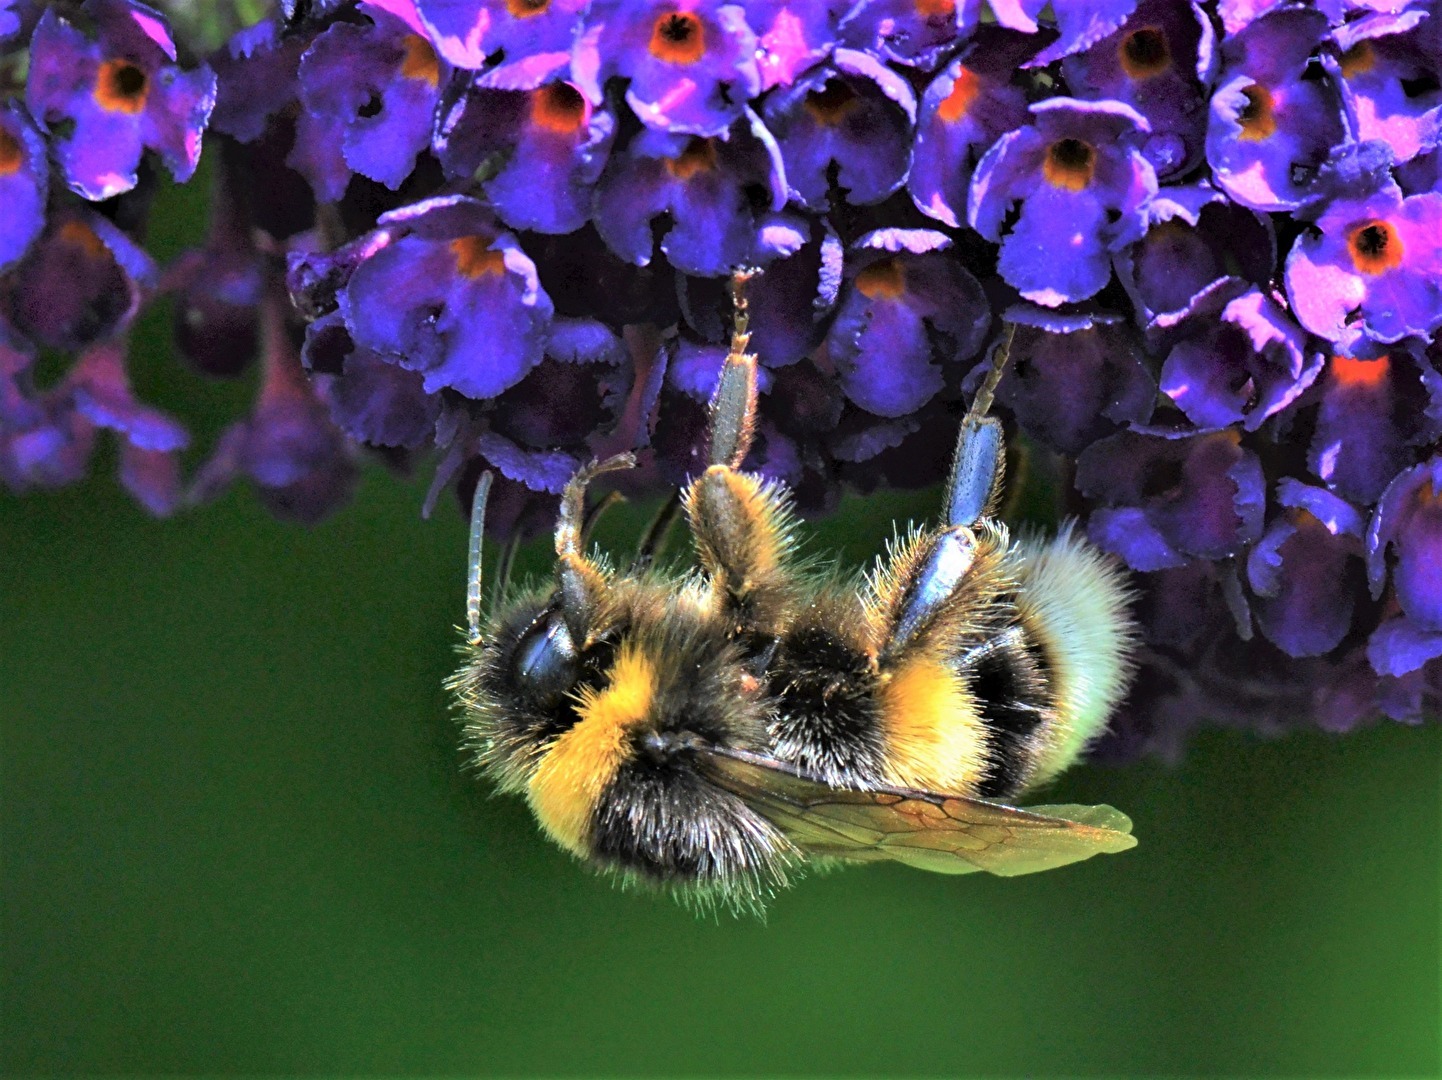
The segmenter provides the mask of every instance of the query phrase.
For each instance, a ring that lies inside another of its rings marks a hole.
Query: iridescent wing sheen
[[[716,783],[737,795],[808,854],[863,861],[892,860],[932,872],[958,874],[983,870],[996,875],[1013,876],[1055,868],[1105,853],[1117,853],[1136,846],[1128,816],[1109,806],[1058,805],[1019,809],[994,802],[889,786],[867,791],[834,788],[784,762],[750,751],[713,747],[704,755],[707,769]]]

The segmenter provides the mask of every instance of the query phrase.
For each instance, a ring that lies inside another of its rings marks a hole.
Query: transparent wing
[[[834,788],[784,762],[752,752],[714,747],[703,755],[714,781],[738,796],[785,833],[792,842],[809,854],[867,861],[888,859],[933,872],[957,874],[983,870],[1003,877],[1038,872],[1136,846],[1128,816],[1109,806],[1056,805],[1022,809],[982,800],[901,788],[864,791]]]

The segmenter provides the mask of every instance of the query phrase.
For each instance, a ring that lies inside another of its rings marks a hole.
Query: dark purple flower
[[[1390,580],[1402,611],[1417,628],[1432,633],[1442,631],[1442,456],[1436,456],[1399,474],[1383,492],[1367,532],[1368,574],[1374,594],[1379,594],[1388,575],[1390,559]]]
[[[1317,198],[1313,185],[1317,171],[1344,136],[1341,107],[1335,90],[1328,82],[1305,77],[1310,57],[1327,31],[1327,17],[1312,9],[1290,5],[1251,21],[1245,28],[1222,42],[1223,68],[1212,101],[1205,151],[1216,183],[1236,201],[1258,210],[1296,210]]]
[[[920,211],[956,229],[966,220],[967,198],[975,165],[983,153],[1005,133],[1023,125],[1027,117],[1025,93],[1009,83],[1013,68],[994,63],[998,56],[1009,61],[1017,50],[991,47],[973,49],[939,73],[926,90],[921,100],[912,164],[907,183],[914,202]]]
[[[1341,91],[1356,141],[1385,141],[1397,162],[1406,162],[1421,152],[1435,148],[1442,133],[1442,89],[1438,85],[1438,71],[1442,69],[1442,33],[1435,23],[1442,10],[1434,5],[1431,12],[1417,8],[1397,12],[1373,13],[1342,25],[1331,35],[1341,53],[1335,60],[1328,54],[1323,58]]]
[[[1111,271],[1108,252],[1136,241],[1145,229],[1145,205],[1156,191],[1156,173],[1137,147],[1148,123],[1129,106],[1116,102],[1087,102],[1054,97],[1032,106],[1035,124],[1004,135],[981,161],[973,178],[968,210],[969,223],[987,239],[1002,242],[998,265],[1001,275],[1028,299],[1049,307],[1094,296],[1108,283]],[[1020,213],[1008,230],[1009,215],[1018,202]]]
[[[741,0],[746,20],[758,39],[756,60],[763,91],[773,87],[789,85],[800,74],[824,58],[834,46],[833,14],[828,0]]]
[[[277,517],[306,524],[315,524],[350,499],[357,475],[353,449],[333,423],[302,370],[298,354],[289,339],[280,298],[271,295],[263,304],[263,382],[250,416],[227,429],[195,477],[188,495],[192,503],[211,500],[238,478],[250,479],[260,501]]]
[[[541,360],[553,307],[537,276],[534,264],[510,234],[499,229],[484,205],[463,196],[438,197],[381,216],[377,230],[361,244],[372,251],[355,268],[337,300],[354,343],[406,369],[423,372],[426,393],[448,387],[472,398],[490,398],[516,383]]]
[[[615,132],[615,119],[609,109],[594,107],[572,84],[559,80],[525,91],[473,89],[447,113],[435,138],[435,151],[448,175],[457,178],[473,176],[484,162],[500,161],[481,183],[496,214],[510,227],[550,233],[571,233],[589,221],[597,181],[608,159]]]
[[[1125,102],[1148,120],[1150,127],[1141,149],[1161,180],[1190,171],[1202,158],[1206,129],[1205,85],[1211,81],[1213,58],[1213,31],[1208,17],[1193,3],[1185,5],[1174,0],[1143,0],[1124,25],[1083,52],[1067,57],[1062,66],[1067,84],[1076,96],[1092,100],[1107,99]]]
[[[1033,35],[1043,28],[1053,30],[1057,36],[1027,65],[1033,67],[1043,66],[1087,48],[1122,25],[1137,5],[1137,0],[1071,0],[1059,4],[1046,0],[988,0],[997,22],[1005,27]],[[1037,20],[1045,10],[1051,17],[1051,22],[1042,25]]]
[[[429,42],[399,19],[380,10],[369,11],[371,24],[336,23],[319,35],[302,56],[299,67],[301,112],[292,163],[311,180],[318,197],[331,202],[343,195],[348,174],[334,165],[333,155],[338,152],[346,168],[394,189],[408,176],[419,154],[429,147],[443,69]],[[333,149],[324,159],[301,148],[324,143]]]
[[[185,253],[164,273],[160,289],[174,291],[174,338],[177,350],[196,370],[212,376],[231,377],[246,369],[256,354],[258,311],[266,286],[265,262],[253,246],[250,225],[231,191],[233,184],[250,178],[232,178],[227,168],[216,169],[211,191],[209,234],[204,248]]]
[[[155,284],[155,267],[149,256],[109,220],[85,210],[77,209],[52,215],[43,235],[0,284],[0,305],[16,329],[40,345],[67,351],[121,332],[138,312],[144,290]]]
[[[991,323],[991,311],[979,283],[956,259],[944,253],[951,241],[935,231],[892,229],[866,234],[853,245],[842,297],[827,339],[828,353],[847,397],[869,413],[888,418],[902,417],[919,409],[943,388],[945,369],[933,361],[952,366],[977,354]]]
[[[1120,280],[1134,304],[1138,325],[1150,331],[1165,331],[1181,322],[1209,293],[1234,274],[1255,285],[1268,285],[1274,272],[1277,254],[1275,234],[1270,218],[1229,201],[1222,193],[1204,184],[1162,188],[1147,206],[1148,230],[1138,242],[1115,253],[1114,261]]]
[[[1065,454],[1073,455],[1125,424],[1144,424],[1151,419],[1157,388],[1134,330],[1117,315],[1062,315],[1050,310],[1020,305],[1008,310],[1003,318],[1017,326],[1010,364],[997,390],[997,400],[1009,410],[1027,434]],[[979,368],[968,382],[985,373]]]
[[[176,50],[161,14],[135,0],[86,0],[83,10],[94,22],[96,38],[92,40],[50,8],[42,17],[31,40],[27,101],[31,112],[49,132],[54,152],[69,186],[90,200],[106,199],[135,187],[141,154],[147,148],[157,151],[178,182],[188,180],[198,164],[202,134],[215,100],[216,78],[206,66],[187,72],[176,64]]]
[[[702,276],[721,276],[755,257],[760,214],[752,199],[753,191],[769,194],[770,209],[779,210],[786,200],[785,176],[775,142],[753,113],[737,124],[725,138],[689,136],[646,130],[634,138],[624,152],[613,155],[596,195],[595,222],[598,232],[615,253],[638,266],[650,263],[655,243],[652,222],[665,215],[670,225],[661,236],[659,248],[680,272]]]
[[[1332,356],[1318,385],[1318,403],[1315,424],[1307,458],[1309,469],[1339,495],[1361,505],[1374,505],[1391,479],[1415,460],[1416,449],[1442,438],[1442,372],[1402,350],[1396,350],[1371,360]]]
[[[1291,657],[1321,656],[1338,646],[1348,634],[1357,602],[1366,596],[1362,544],[1365,520],[1355,507],[1327,491],[1284,478],[1275,495],[1279,510],[1247,557],[1247,581],[1253,593],[1251,609],[1263,634]]]
[[[916,111],[915,96],[905,80],[870,56],[848,49],[836,49],[828,63],[798,78],[791,86],[772,92],[763,104],[763,115],[780,148],[792,199],[811,210],[824,211],[830,206],[833,185],[843,191],[845,200],[857,206],[879,202],[903,185],[910,167],[912,134]]]
[[[327,404],[332,421],[355,441],[373,446],[415,448],[430,445],[442,405],[438,395],[425,393],[422,375],[385,361],[374,352],[355,346],[337,310],[308,325],[302,359],[311,370],[311,381],[321,399]]]
[[[1442,194],[1434,192],[1405,198],[1395,184],[1389,182],[1370,197],[1334,201],[1318,218],[1315,232],[1301,236],[1287,258],[1286,285],[1293,309],[1303,326],[1335,343],[1344,354],[1355,355],[1374,349],[1373,342],[1392,343],[1412,335],[1429,336],[1442,325]]]
[[[1217,560],[1236,555],[1261,536],[1266,491],[1261,464],[1255,453],[1241,445],[1240,434],[1233,429],[1197,433],[1142,429],[1123,431],[1095,443],[1077,458],[1076,488],[1101,505],[1092,512],[1087,532],[1099,546],[1120,556],[1134,569],[1146,571],[1182,567],[1191,555]]]
[[[515,88],[528,79],[527,73],[537,70],[553,71],[568,60],[590,0],[415,0],[416,12],[441,56],[450,63],[470,70],[482,69],[497,53],[504,57],[499,65],[486,72],[501,79],[495,84]]]
[[[954,0],[854,0],[840,20],[838,33],[841,43],[853,49],[864,50],[881,59],[927,70],[933,69],[959,40],[964,17]],[[963,5],[968,10],[974,8],[974,4]]]
[[[706,136],[721,135],[741,117],[745,104],[761,91],[756,38],[741,7],[712,0],[611,0],[595,4],[573,54],[574,80],[594,103],[601,103],[603,86],[612,76],[629,79],[624,99],[639,119],[652,129]]]
[[[1367,654],[1372,666],[1379,674],[1400,679],[1420,674],[1429,663],[1434,668],[1442,666],[1434,662],[1442,657],[1442,631],[1420,625],[1405,615],[1398,614],[1381,623],[1368,640]],[[1400,715],[1388,708],[1394,719],[1418,722],[1424,716],[1419,702],[1403,704]],[[1423,688],[1417,686],[1415,679],[1409,679],[1411,697]]]
[[[1433,150],[1421,154],[1396,167],[1394,175],[1404,194],[1411,195],[1442,189],[1442,150]]]
[[[841,283],[844,250],[839,239],[824,220],[807,219],[786,210],[765,219],[758,230],[756,265],[765,271],[751,280],[746,287],[750,313],[751,348],[768,368],[778,368],[797,362],[810,353],[824,339],[828,318],[835,306]],[[724,343],[729,339],[732,304],[728,286],[720,279],[682,278],[677,289],[686,323],[709,342]]]
[[[1254,288],[1228,299],[1228,291],[1213,291],[1213,302],[1198,309],[1195,318],[1182,325],[1161,369],[1160,387],[1198,427],[1221,427],[1240,422],[1247,431],[1255,431],[1266,419],[1290,405],[1314,382],[1325,360],[1276,301]]]
[[[210,121],[211,128],[247,143],[255,141],[264,133],[267,119],[295,101],[298,91],[296,77],[301,56],[314,38],[300,33],[283,35],[283,26],[272,18],[237,32],[212,59],[217,78],[216,102]]]

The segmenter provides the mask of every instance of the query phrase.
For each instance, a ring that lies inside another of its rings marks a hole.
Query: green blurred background
[[[270,522],[245,490],[170,522],[150,522],[104,476],[70,492],[0,499],[0,719],[3,723],[3,942],[0,1066],[6,1071],[744,1074],[1431,1074],[1438,1066],[1439,729],[1386,726],[1339,739],[1314,733],[1272,742],[1225,732],[1201,737],[1178,767],[1081,768],[1063,779],[1056,800],[1110,801],[1136,818],[1137,850],[1026,879],[946,878],[895,867],[862,868],[805,881],[775,902],[768,922],[699,919],[668,900],[614,890],[543,841],[519,801],[492,799],[463,765],[443,690],[463,603],[464,523],[449,502],[428,524],[416,515],[422,489],[371,470],[353,507],[313,531]],[[814,545],[858,564],[874,552],[890,515],[925,514],[930,497],[860,499],[816,529]],[[646,508],[626,509],[604,523],[601,540],[620,545]],[[531,548],[522,569],[540,571],[545,550]]]
[[[1048,799],[1116,804],[1136,819],[1137,850],[1026,879],[949,878],[878,865],[805,881],[774,904],[768,921],[698,918],[666,899],[619,892],[543,841],[519,801],[493,799],[463,765],[443,682],[463,612],[465,525],[449,500],[429,523],[418,517],[425,476],[404,483],[372,467],[352,507],[313,531],[271,522],[244,488],[169,522],[150,521],[115,488],[113,455],[102,454],[89,485],[0,502],[0,1073],[964,1074],[1435,1074],[1439,1067],[1439,728],[1378,727],[1340,739],[1312,733],[1270,742],[1222,731],[1199,737],[1181,764],[1075,769]],[[138,393],[192,423],[199,456],[249,401],[254,384],[213,385],[179,373],[168,357],[169,310],[163,302],[146,314],[131,345]],[[926,516],[935,494],[859,498],[815,529],[810,546],[858,566],[876,554],[893,518]],[[201,232],[206,165],[193,185],[161,190],[147,246],[164,260]],[[624,507],[601,524],[599,540],[626,545],[650,508]],[[545,544],[524,553],[519,572],[545,570]]]

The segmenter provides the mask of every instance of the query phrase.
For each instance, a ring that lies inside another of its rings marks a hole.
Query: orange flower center
[[[856,95],[844,81],[837,79],[831,79],[821,89],[809,92],[805,100],[805,109],[819,123],[824,126],[835,126],[841,123],[847,115],[859,107],[859,101]]]
[[[1074,191],[1084,190],[1091,181],[1095,167],[1095,150],[1090,144],[1074,138],[1066,138],[1049,145],[1043,168],[1044,177],[1054,186]]]
[[[1363,39],[1345,51],[1340,58],[1340,69],[1344,78],[1350,79],[1356,76],[1370,71],[1375,64],[1376,56],[1372,43]]]
[[[913,0],[915,12],[925,18],[950,18],[955,16],[955,5],[954,0]]]
[[[571,134],[578,130],[586,121],[587,106],[584,98],[571,84],[564,82],[555,82],[539,88],[532,96],[531,113],[532,122],[545,129],[562,134]]]
[[[1386,380],[1390,371],[1390,361],[1388,357],[1370,360],[1333,356],[1330,361],[1330,372],[1333,380],[1342,387],[1356,387],[1375,388]]]
[[[1143,27],[1125,36],[1118,50],[1118,59],[1127,75],[1136,80],[1147,79],[1171,68],[1171,59],[1167,39],[1159,27]]]
[[[699,173],[712,171],[717,167],[718,159],[714,140],[694,136],[680,155],[665,162],[667,170],[677,179],[687,181]]]
[[[881,299],[894,300],[904,296],[906,289],[906,280],[905,269],[895,258],[888,258],[874,263],[860,271],[855,278],[855,286],[866,298],[874,300]]]
[[[92,228],[81,221],[72,219],[63,223],[58,232],[58,236],[61,241],[78,248],[89,258],[98,259],[106,257],[107,251],[104,243]]]
[[[1393,226],[1388,221],[1374,220],[1353,227],[1348,234],[1348,249],[1355,267],[1364,274],[1378,275],[1399,265],[1403,257],[1403,246]]]
[[[978,76],[969,69],[961,67],[950,91],[939,105],[937,115],[945,123],[952,124],[964,118],[981,89],[981,82]]]
[[[401,73],[404,77],[425,82],[432,87],[438,86],[440,79],[440,68],[438,58],[428,41],[418,35],[406,35],[402,43],[405,53],[401,67]]]
[[[491,239],[478,235],[471,235],[454,239],[450,242],[449,247],[455,259],[457,270],[465,277],[475,279],[490,275],[503,275],[505,271],[503,252],[490,250]]]
[[[1260,85],[1255,84],[1246,88],[1242,92],[1247,102],[1237,114],[1237,120],[1242,129],[1241,138],[1245,141],[1261,141],[1270,137],[1276,130],[1276,120],[1274,114],[1272,96],[1268,90]]]
[[[519,19],[524,19],[545,13],[549,5],[549,0],[506,0],[506,7],[509,14],[513,17]]]
[[[142,69],[129,61],[118,59],[106,61],[101,64],[97,73],[93,95],[98,104],[107,111],[137,114],[144,110],[148,94],[148,77]]]
[[[650,54],[660,60],[677,65],[689,65],[701,59],[705,52],[705,32],[703,24],[695,15],[688,12],[671,11],[660,14],[655,21],[649,47]]]
[[[18,171],[24,162],[24,156],[22,144],[4,128],[0,128],[0,176],[8,176]]]

